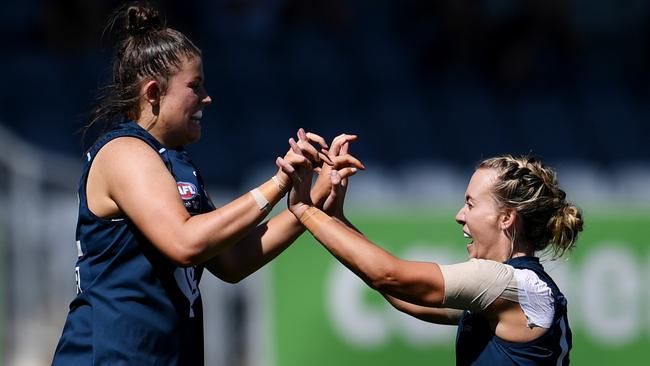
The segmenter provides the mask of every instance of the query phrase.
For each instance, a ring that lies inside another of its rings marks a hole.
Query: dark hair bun
[[[127,7],[126,12],[126,20],[125,24],[126,32],[131,35],[140,35],[154,30],[158,30],[162,28],[161,18],[159,12],[154,8],[145,4],[135,3]]]

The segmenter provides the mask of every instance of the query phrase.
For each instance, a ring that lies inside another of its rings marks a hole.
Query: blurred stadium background
[[[207,87],[215,102],[205,113],[203,140],[190,148],[208,183],[216,203],[229,201],[274,173],[274,157],[285,152],[287,140],[300,126],[330,139],[343,131],[361,136],[352,149],[369,169],[352,179],[347,215],[374,240],[399,256],[450,262],[464,258],[464,240],[452,219],[476,161],[498,153],[535,153],[557,167],[568,196],[585,209],[586,229],[571,258],[546,263],[569,297],[574,335],[573,364],[645,365],[650,357],[650,152],[650,3],[644,0],[405,0],[401,1],[285,0],[172,0],[159,2],[171,25],[186,33],[203,49]],[[95,89],[108,77],[110,50],[100,37],[107,15],[119,1],[27,0],[5,2],[0,17],[3,40],[0,93],[0,205],[0,365],[48,365],[74,292],[76,188],[84,151],[77,132],[92,104]],[[226,285],[205,275],[202,286],[206,314],[206,365],[399,365],[453,364],[454,328],[420,323],[393,311],[306,235],[275,262],[239,285]]]

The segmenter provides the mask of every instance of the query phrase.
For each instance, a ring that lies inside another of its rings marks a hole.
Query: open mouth
[[[463,237],[471,240],[470,241],[468,244],[472,244],[473,243],[473,239],[471,235],[468,233],[464,231],[463,232]]]
[[[463,237],[470,240],[469,241],[466,245],[466,248],[470,258],[475,257],[476,247],[475,249],[474,242],[472,236],[468,233],[464,231],[463,232]]]
[[[199,126],[202,118],[202,110],[199,110],[192,115],[190,119],[192,122],[193,123]]]

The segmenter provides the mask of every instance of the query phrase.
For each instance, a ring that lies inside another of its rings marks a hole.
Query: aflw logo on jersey
[[[188,200],[192,199],[197,196],[198,191],[195,185],[191,183],[187,182],[177,182],[177,187],[180,195],[183,200]]]

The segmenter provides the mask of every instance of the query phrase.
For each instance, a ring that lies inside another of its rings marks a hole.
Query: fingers
[[[307,132],[305,135],[307,140],[311,142],[318,143],[323,149],[327,149],[328,147],[327,143],[326,143],[325,139],[318,135],[310,132]]]
[[[332,165],[332,161],[330,159],[328,155],[328,146],[324,138],[316,134],[310,132],[306,132],[301,127],[298,131],[298,136],[300,141],[307,142],[307,146],[313,147],[310,143],[316,143],[321,146],[321,150],[317,154],[318,158],[324,161],[329,165]]]
[[[280,157],[276,157],[276,164],[278,167],[280,169],[291,178],[293,182],[297,184],[301,183],[302,180],[298,174],[298,173],[291,164],[290,164],[284,159]]]
[[[286,174],[290,176],[291,176],[291,174],[295,173],[295,170],[292,165],[287,162],[282,158],[281,157],[277,157],[275,163],[276,161],[276,166],[280,169]]]
[[[338,186],[341,182],[342,177],[341,176],[338,171],[334,170],[330,173],[330,176],[331,182],[334,187]]]
[[[333,166],[333,169],[339,169],[349,166],[353,166],[359,169],[365,169],[362,163],[348,153],[349,149],[349,143],[358,139],[357,135],[341,134],[335,137],[330,148],[321,136],[310,132],[306,132],[302,127],[297,132],[297,141],[292,138],[289,141],[292,151],[296,154],[303,155],[312,162],[312,165],[319,166],[322,160],[328,165]],[[312,143],[318,143],[321,148],[319,152]],[[344,159],[333,160],[344,155]]]
[[[365,166],[357,159],[353,156],[349,154],[337,156],[333,159],[333,169],[341,169],[347,167],[355,167],[358,169],[365,170]]]
[[[340,188],[341,178],[337,171],[334,170],[330,172],[330,176],[331,188],[329,194],[323,207],[328,207],[333,208],[332,205],[336,206],[336,203],[340,192]]]
[[[305,156],[313,162],[314,162],[314,165],[319,165],[322,160],[331,165],[333,164],[330,158],[325,154],[316,150],[316,148],[310,143],[305,134],[304,130],[300,129],[298,132],[298,139],[297,143],[292,137],[289,141],[291,148],[295,153],[299,153]]]
[[[343,155],[348,154],[349,148],[349,141],[347,141],[343,143],[340,150],[340,155]]]
[[[330,154],[330,157],[337,156],[341,154],[341,148],[346,144],[352,141],[354,141],[358,139],[357,135],[341,134],[334,138],[334,139],[329,150]]]
[[[306,141],[307,139],[306,133],[303,128],[299,128],[297,132],[297,136],[299,141]]]
[[[352,167],[350,168],[345,168],[337,171],[340,178],[342,180],[347,178],[356,174],[358,170],[357,168]]]
[[[320,159],[324,161],[329,165],[333,165],[333,163],[332,161],[327,154],[322,152],[318,152],[318,155]],[[325,151],[327,151],[326,149]]]
[[[345,196],[346,191],[347,181],[342,175],[340,171],[333,170],[330,174],[330,179],[332,187],[330,193],[328,197],[329,203],[337,202],[335,201],[339,200],[343,200]],[[342,201],[337,204],[338,205],[342,206]]]
[[[297,144],[295,140],[292,138],[290,138],[289,141],[290,147],[291,149],[294,153],[302,155],[301,149],[300,148]]]
[[[297,155],[303,156],[315,163],[311,165],[319,165],[321,159],[319,158],[324,155],[317,152],[315,148],[304,140],[300,140],[297,143],[292,137],[289,140],[290,147],[290,151]],[[288,154],[284,157],[288,157],[289,152]],[[330,160],[330,165],[333,164]],[[329,160],[329,158],[326,159]]]
[[[311,161],[301,152],[303,152],[297,144],[293,138],[289,139],[289,143],[291,147],[287,153],[282,160],[286,163],[293,166],[295,169],[299,166],[303,166],[307,169],[312,170],[312,166]]]

